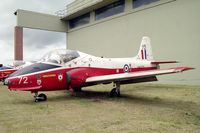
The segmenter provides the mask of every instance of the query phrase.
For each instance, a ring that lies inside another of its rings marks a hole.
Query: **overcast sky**
[[[18,9],[21,9],[33,11],[50,14],[55,14],[55,12],[61,9],[64,9],[66,4],[70,3],[75,0],[2,0],[0,4],[0,63],[7,64],[13,63],[12,62],[14,58],[14,28],[16,25],[16,17],[13,13]],[[45,31],[29,29],[24,29],[24,60],[35,60],[39,58],[44,54],[50,50],[61,48],[66,48],[66,35],[63,33],[58,33]]]

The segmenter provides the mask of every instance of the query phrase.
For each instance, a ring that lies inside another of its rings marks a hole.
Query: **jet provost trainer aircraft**
[[[7,66],[3,66],[1,63],[0,66],[0,81],[4,81],[9,75],[20,69],[29,65],[33,64],[33,62],[28,62],[18,61],[14,61],[16,62],[12,64],[16,64],[12,66],[13,65]]]
[[[47,96],[42,93],[38,95],[38,91],[49,91],[64,90],[66,89],[72,92],[79,90],[83,87],[95,85],[100,84],[104,84],[113,83],[114,87],[109,94],[112,96],[120,96],[120,85],[125,84],[154,81],[157,81],[156,75],[168,74],[182,72],[187,70],[194,69],[189,67],[179,67],[164,69],[160,69],[159,64],[170,63],[178,63],[175,61],[155,61],[153,58],[150,41],[150,37],[143,37],[140,48],[138,53],[135,57],[129,58],[103,58],[90,55],[78,51],[68,50],[56,50],[45,55],[41,60],[41,61],[21,69],[17,71],[12,74],[5,80],[5,84],[7,85],[10,90],[21,91],[29,91],[35,94],[35,101],[43,101],[47,100]]]
[[[1,65],[0,70],[0,81],[2,81],[7,78],[10,74],[16,71],[17,69],[14,68],[10,66],[5,66]]]

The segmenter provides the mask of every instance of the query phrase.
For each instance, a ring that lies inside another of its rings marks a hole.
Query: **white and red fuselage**
[[[37,63],[38,67],[40,65],[46,67],[44,66],[49,66],[53,69],[49,69],[31,73],[21,75],[13,77],[8,78],[8,79],[10,83],[9,88],[12,90],[26,90],[30,91],[33,90],[33,91],[38,89],[41,91],[50,91],[68,89],[68,87],[76,88],[85,87],[83,86],[93,85],[94,83],[90,84],[86,83],[86,79],[90,77],[100,76],[104,75],[108,75],[126,73],[130,73],[135,72],[152,70],[157,69],[157,66],[148,61],[137,61],[133,58],[113,59],[115,58],[104,58],[96,57],[78,52],[80,55],[80,57],[66,63],[67,64],[61,65],[55,64],[47,62],[43,62]],[[35,64],[32,65],[27,67],[34,67]],[[20,70],[18,71],[24,71],[22,70],[24,69]]]
[[[99,84],[115,83],[122,84],[136,83],[140,82],[157,81],[156,75],[167,74],[181,72],[186,70],[193,69],[188,67],[180,67],[164,69],[159,69],[159,64],[166,63],[177,63],[173,61],[165,62],[158,62],[153,59],[150,42],[150,38],[144,36],[138,53],[135,57],[129,58],[103,58],[94,56],[77,51],[69,50],[56,50],[47,54],[43,57],[41,61],[21,69],[17,71],[12,74],[6,79],[5,83],[10,90],[29,91],[33,92],[44,91],[51,91],[60,90],[73,89]]]

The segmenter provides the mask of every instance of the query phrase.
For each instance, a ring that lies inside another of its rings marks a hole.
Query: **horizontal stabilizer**
[[[152,61],[151,64],[156,64],[154,65],[163,64],[176,63],[180,63],[176,61]]]

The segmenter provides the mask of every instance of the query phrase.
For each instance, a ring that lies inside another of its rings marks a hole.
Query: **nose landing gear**
[[[42,93],[38,95],[38,92],[35,92],[34,99],[35,97],[35,102],[39,102],[46,101],[47,100],[47,96],[43,93]]]

